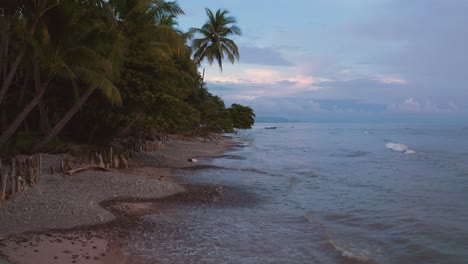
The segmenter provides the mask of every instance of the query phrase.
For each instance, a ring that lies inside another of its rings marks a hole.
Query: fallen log
[[[89,165],[82,167],[70,170],[69,170],[65,173],[69,176],[70,176],[76,173],[83,171],[96,169],[97,170],[101,170],[110,172],[113,171],[97,164],[92,164],[90,165]]]

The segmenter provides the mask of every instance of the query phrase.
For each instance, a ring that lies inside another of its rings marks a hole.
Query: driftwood
[[[83,171],[96,169],[97,170],[110,171],[108,172],[113,171],[104,167],[102,167],[96,164],[92,164],[90,165],[89,165],[82,167],[70,170],[69,170],[65,173],[70,176],[76,173]]]

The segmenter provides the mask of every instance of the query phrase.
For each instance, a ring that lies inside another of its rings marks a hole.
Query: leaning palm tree
[[[58,32],[51,33],[50,36],[56,36],[50,40],[52,48],[53,54],[57,54],[54,58],[52,65],[56,65],[60,68],[65,70],[60,77],[70,79],[76,91],[76,97],[78,97],[78,84],[86,85],[87,87],[64,116],[46,133],[42,139],[33,146],[31,152],[37,152],[53,139],[65,126],[94,92],[98,90],[111,102],[117,104],[121,103],[120,93],[113,83],[119,73],[125,47],[125,42],[118,29],[112,13],[105,2],[101,2],[101,5],[83,6],[81,12],[76,11],[80,6],[74,9],[65,7],[61,10],[70,20],[65,30],[59,28]],[[92,12],[96,12],[98,16],[94,17]],[[94,8],[100,10],[92,10]]]
[[[213,61],[217,61],[220,69],[222,72],[222,62],[226,55],[228,59],[232,64],[236,59],[239,60],[239,53],[238,48],[234,41],[229,38],[232,35],[241,35],[241,30],[236,24],[237,22],[235,18],[228,15],[230,11],[218,9],[215,14],[211,10],[207,8],[206,11],[208,18],[207,22],[200,28],[191,28],[189,33],[196,35],[201,35],[201,38],[197,38],[193,40],[192,45],[193,50],[195,51],[193,55],[194,61],[199,65],[205,58],[212,66]]]

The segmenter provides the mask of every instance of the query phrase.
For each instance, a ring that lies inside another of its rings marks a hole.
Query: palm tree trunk
[[[202,76],[201,81],[201,87],[199,88],[203,88],[204,79],[205,75],[205,68],[203,68]]]
[[[44,103],[44,102],[41,97],[41,99],[39,103],[38,102],[39,113],[40,119],[39,117],[40,125],[40,129],[43,134],[46,134],[47,132],[50,128],[49,121],[46,109]],[[35,86],[36,92],[38,92],[40,88],[40,82],[41,84],[40,75],[40,71],[39,64],[36,62],[34,66],[34,72]]]
[[[5,81],[6,77],[7,61],[8,53],[9,39],[8,35],[8,31],[10,27],[10,21],[9,21],[3,26],[2,31],[2,36],[0,40],[0,61],[3,63],[0,63],[0,74],[2,75],[0,79]]]
[[[49,79],[48,81],[43,84],[40,89],[36,94],[36,95],[23,110],[16,118],[13,122],[0,136],[0,149],[4,146],[7,141],[8,141],[28,115],[37,105],[40,101],[45,92],[47,86],[50,81]]]
[[[37,152],[50,142],[54,138],[58,135],[58,134],[65,126],[81,107],[91,94],[97,89],[97,85],[92,84],[79,99],[75,104],[65,115],[47,134],[44,138],[33,146],[31,152],[33,153]]]
[[[0,105],[5,95],[8,90],[18,67],[25,54],[26,49],[24,47],[19,53],[16,58],[7,76],[2,85],[0,92]]]
[[[19,52],[11,67],[10,71],[8,71],[8,75],[4,81],[0,90],[0,104],[1,104],[5,96],[5,95],[9,88],[19,66],[26,52],[26,47],[23,47]],[[32,26],[30,32],[32,36],[34,35],[38,24],[40,15],[39,15],[35,17],[35,18]],[[1,148],[1,143],[0,146]]]

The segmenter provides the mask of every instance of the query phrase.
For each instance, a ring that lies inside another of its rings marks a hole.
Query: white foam
[[[407,154],[412,154],[416,153],[415,151],[410,149],[405,145],[398,143],[397,143],[390,142],[386,144],[385,147],[395,151]]]
[[[373,263],[370,252],[366,250],[362,249],[361,249],[357,246],[353,246],[353,244],[348,245],[348,247],[345,247],[341,245],[342,244],[337,241],[331,240],[329,242],[334,249],[340,253],[344,257],[366,263],[371,262]]]

